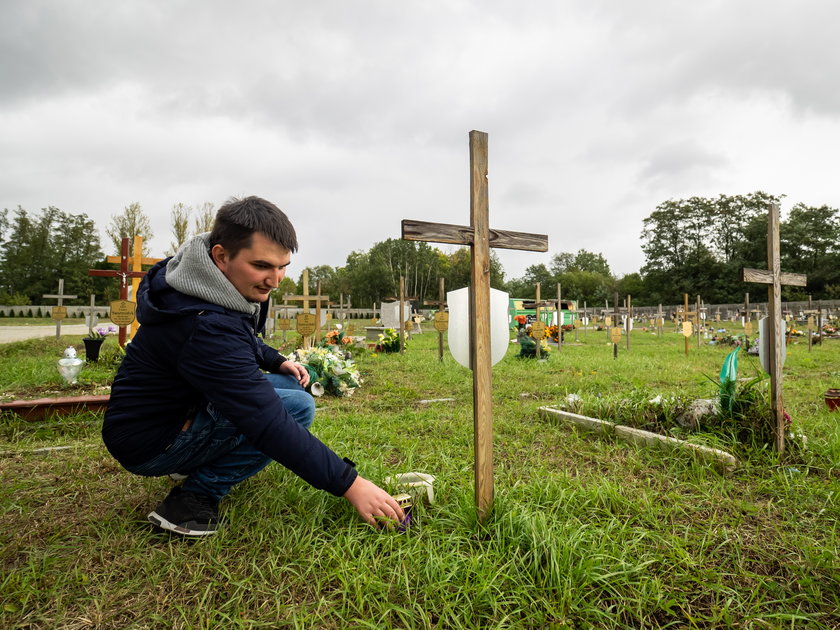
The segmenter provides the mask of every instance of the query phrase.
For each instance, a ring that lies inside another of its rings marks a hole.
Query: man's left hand
[[[284,373],[292,376],[297,379],[299,383],[303,388],[307,387],[310,381],[310,377],[308,371],[303,365],[289,360],[287,360],[279,366],[278,372],[282,374]]]

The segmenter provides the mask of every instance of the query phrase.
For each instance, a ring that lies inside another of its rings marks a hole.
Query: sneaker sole
[[[147,518],[151,523],[161,529],[187,536],[194,536],[198,537],[215,534],[218,529],[213,529],[199,530],[187,528],[173,523],[164,518],[154,511],[147,516]]]

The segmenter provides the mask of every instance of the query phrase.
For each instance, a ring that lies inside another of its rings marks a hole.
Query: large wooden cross
[[[139,235],[135,235],[133,239],[132,253],[130,258],[131,262],[131,270],[134,272],[142,272],[144,265],[149,266],[153,265],[163,259],[158,258],[142,257],[143,241],[143,237]],[[140,282],[141,277],[132,277],[131,284],[131,298],[135,303],[137,300],[137,292]],[[110,263],[121,264],[122,256],[107,256],[106,261]],[[130,337],[133,338],[139,325],[136,319],[130,324],[131,332]]]
[[[128,278],[141,278],[146,275],[146,271],[135,271],[129,270],[129,239],[125,236],[121,242],[121,255],[119,260],[120,270],[103,270],[95,269],[89,270],[88,274],[92,276],[109,277],[120,277],[120,289],[119,294],[120,300],[126,301],[128,297]],[[119,328],[118,338],[120,347],[125,347],[127,326],[122,324]]]
[[[768,325],[766,331],[769,340],[762,339],[761,343],[768,341],[768,364],[770,377],[771,405],[775,423],[774,427],[776,448],[781,456],[784,452],[784,434],[785,426],[782,381],[782,361],[781,350],[784,340],[780,324],[781,314],[781,285],[806,286],[808,278],[802,274],[782,272],[780,262],[780,239],[779,234],[780,212],[778,203],[771,203],[768,209],[767,257],[769,268],[764,270],[744,268],[740,271],[741,281],[768,284]]]
[[[327,303],[329,300],[329,296],[323,296],[320,292],[320,280],[317,284],[317,294],[312,296],[309,292],[309,273],[307,267],[302,273],[303,295],[291,295],[287,294],[283,296],[284,302],[291,301],[300,301],[302,304],[302,311],[297,318],[297,331],[302,337],[304,348],[309,348],[311,336],[317,332],[320,333],[320,317],[321,303]],[[316,311],[314,324],[310,321],[309,304],[310,300],[316,302]]]
[[[61,335],[61,320],[67,317],[67,310],[63,303],[63,299],[75,299],[77,295],[69,295],[63,294],[64,286],[64,279],[58,279],[58,290],[57,294],[45,294],[41,297],[53,299],[57,299],[57,305],[52,308],[52,317],[56,322],[56,338],[58,339]]]
[[[475,477],[475,497],[479,519],[483,520],[489,515],[493,504],[492,375],[490,321],[490,247],[544,252],[548,251],[548,239],[546,235],[494,230],[489,227],[488,166],[488,134],[472,130],[469,134],[470,169],[470,226],[463,226],[406,220],[402,220],[402,239],[471,246],[470,337],[470,358],[473,374]]]

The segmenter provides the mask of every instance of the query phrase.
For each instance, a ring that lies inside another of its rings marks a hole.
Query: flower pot
[[[840,389],[828,389],[824,395],[824,399],[827,405],[831,411],[835,410],[840,409]]]
[[[83,340],[85,347],[86,360],[93,362],[98,361],[101,347],[105,339],[94,339],[84,338]]]

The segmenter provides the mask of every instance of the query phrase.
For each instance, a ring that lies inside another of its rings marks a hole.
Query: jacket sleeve
[[[285,356],[281,355],[277,350],[264,343],[261,339],[257,338],[256,340],[258,345],[259,357],[259,367],[264,370],[270,372],[277,373],[280,365],[288,359]]]
[[[262,354],[255,338],[240,320],[216,313],[204,313],[197,316],[192,333],[179,358],[178,370],[190,384],[201,392],[220,414],[232,422],[255,447],[293,472],[318,489],[324,489],[337,496],[342,496],[358,475],[350,461],[341,458],[290,416],[270,384],[261,373],[259,364]]]

